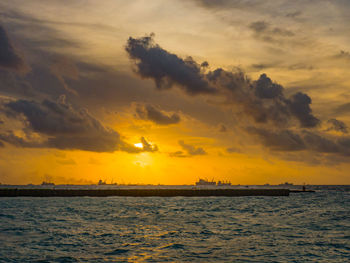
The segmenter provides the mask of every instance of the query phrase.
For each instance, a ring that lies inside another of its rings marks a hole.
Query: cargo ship
[[[213,181],[209,181],[205,179],[201,179],[201,177],[198,182],[195,183],[197,187],[198,186],[216,186],[216,182],[212,180]]]

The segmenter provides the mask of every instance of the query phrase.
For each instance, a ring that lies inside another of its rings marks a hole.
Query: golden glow
[[[6,1],[11,13],[25,13],[35,21],[47,21],[44,32],[51,30],[77,45],[55,45],[47,48],[57,53],[80,58],[89,63],[106,66],[108,73],[105,82],[117,87],[129,87],[128,78],[138,89],[120,92],[120,104],[113,100],[113,105],[107,103],[101,114],[101,106],[94,107],[94,100],[87,106],[93,115],[100,115],[102,122],[124,136],[126,141],[138,149],[133,153],[124,152],[102,153],[50,149],[18,148],[8,145],[0,149],[0,183],[24,184],[29,183],[40,183],[48,177],[55,183],[91,184],[102,178],[109,183],[193,184],[199,177],[217,180],[228,180],[235,184],[277,184],[287,182],[298,184],[350,184],[348,173],[350,166],[349,162],[327,164],[327,158],[317,158],[312,151],[303,161],[302,153],[289,153],[283,158],[282,153],[272,154],[265,148],[236,131],[238,121],[230,115],[227,119],[232,121],[231,129],[219,134],[216,124],[227,112],[217,111],[215,117],[212,109],[217,101],[206,102],[207,98],[198,96],[188,97],[175,88],[158,92],[153,86],[153,81],[141,80],[133,74],[130,60],[123,47],[130,36],[139,37],[152,32],[156,34],[156,42],[165,49],[182,57],[191,56],[198,62],[209,61],[209,71],[219,67],[229,69],[239,66],[253,79],[257,79],[263,72],[282,85],[291,95],[294,89],[304,88],[312,99],[313,112],[321,119],[334,118],[330,114],[338,106],[349,102],[350,95],[349,66],[349,39],[344,32],[348,27],[346,21],[335,15],[336,9],[324,8],[329,2],[320,3],[318,12],[306,7],[299,17],[276,16],[253,9],[240,8],[213,12],[195,4],[200,1],[138,0],[133,1],[107,0],[105,1],[84,1],[84,12],[79,12],[75,4],[63,4],[53,1],[49,5],[43,1],[22,1],[21,6],[15,1]],[[135,110],[129,105],[144,101],[162,106],[167,105],[169,112],[175,111],[181,115],[181,122],[174,125],[157,125],[149,121],[135,119]],[[257,21],[266,21],[278,41],[274,44],[256,36],[248,25]],[[193,146],[205,149],[206,155],[189,156],[179,144],[179,139]],[[158,145],[158,151],[143,152],[148,147],[139,140],[143,135],[151,145]],[[93,80],[93,76],[83,73],[73,82]],[[323,17],[337,18],[324,28]],[[350,123],[350,114],[337,116],[346,123]],[[279,27],[289,29],[293,34],[284,37],[284,31],[278,31]],[[114,77],[119,78],[119,73],[128,77],[115,84]],[[343,59],[335,58],[341,50],[345,50]],[[149,95],[142,97],[143,92],[154,92],[155,96]],[[228,154],[227,148],[238,149]],[[108,96],[114,99],[115,95],[105,92]],[[21,138],[26,134],[14,133]],[[140,90],[142,95],[132,96]]]
[[[135,143],[134,146],[141,149],[143,148],[143,144],[141,143]]]

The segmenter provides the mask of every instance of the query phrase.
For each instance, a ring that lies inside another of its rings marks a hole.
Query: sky
[[[229,181],[233,184],[277,184],[287,182],[298,184],[350,184],[350,45],[350,2],[346,0],[278,0],[268,1],[246,0],[134,0],[98,0],[13,0],[0,2],[0,184],[37,184],[43,181],[51,181],[57,184],[92,184],[101,179],[107,183],[170,184],[193,184],[200,178]]]

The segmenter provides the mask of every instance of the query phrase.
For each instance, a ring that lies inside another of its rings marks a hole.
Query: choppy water
[[[240,197],[160,198],[152,197],[146,198],[124,197],[96,198],[87,197],[65,198],[0,198],[0,262],[184,262],[188,261],[197,262],[349,262],[350,254],[350,190],[336,191],[322,190],[316,193],[293,194],[289,197]]]

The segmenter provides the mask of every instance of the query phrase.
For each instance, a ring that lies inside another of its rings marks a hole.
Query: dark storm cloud
[[[344,133],[348,133],[348,129],[346,124],[343,122],[339,120],[335,119],[330,119],[326,122],[331,126],[326,130],[328,131],[335,130],[333,131],[338,131]]]
[[[246,115],[251,117],[258,123],[266,123],[270,122],[277,126],[284,126],[289,125],[291,118],[297,119],[302,127],[309,128],[317,126],[320,122],[313,114],[310,106],[311,102],[311,98],[306,94],[298,92],[289,98],[285,98],[284,91],[282,86],[272,81],[266,74],[262,74],[257,81],[251,81],[240,69],[236,72],[229,71],[219,68],[212,70],[201,71],[199,64],[192,60],[187,61],[183,60],[177,56],[166,51],[153,42],[153,36],[148,37],[142,37],[137,39],[130,37],[127,44],[126,49],[130,56],[135,62],[138,68],[137,73],[144,77],[153,78],[158,86],[168,82],[168,89],[175,83],[179,85],[183,85],[185,92],[192,95],[208,91],[208,87],[215,91],[212,95],[224,98],[224,104],[240,108]],[[260,30],[265,30],[262,24]]]
[[[174,54],[168,52],[154,43],[152,35],[140,38],[134,38],[130,37],[127,42],[126,49],[131,59],[133,59],[135,63],[137,73],[144,78],[150,78],[154,80],[158,89],[166,89],[171,88],[174,84],[185,90],[188,94],[192,95],[204,93],[215,93],[215,89],[210,86],[201,70],[201,66],[198,64],[190,57],[183,59]]]
[[[199,155],[206,155],[207,153],[204,149],[200,147],[196,147],[192,145],[188,144],[187,144],[182,140],[181,140],[178,142],[181,147],[187,152],[187,154],[192,156]]]
[[[136,113],[138,117],[145,120],[149,120],[157,124],[162,125],[167,125],[179,123],[181,119],[179,115],[175,113],[171,114],[169,114],[165,113],[158,108],[149,104],[147,105],[138,105],[136,109]]]
[[[23,71],[27,70],[27,67],[23,59],[18,53],[18,52],[14,47],[6,31],[3,27],[4,26],[0,25],[0,68],[3,68],[18,71]]]
[[[22,147],[32,147],[66,149],[74,149],[98,152],[112,152],[118,150],[134,153],[134,152],[149,151],[151,146],[145,141],[146,148],[141,150],[135,147],[130,145],[122,140],[117,132],[109,128],[105,127],[85,109],[76,109],[66,101],[64,96],[61,96],[58,101],[45,100],[40,103],[35,101],[23,100],[12,101],[5,104],[5,110],[8,117],[22,120],[26,126],[23,130],[28,137],[32,137],[33,133],[40,134],[43,138],[39,141],[28,140],[28,138],[17,136],[11,131],[1,134],[0,140]]]

